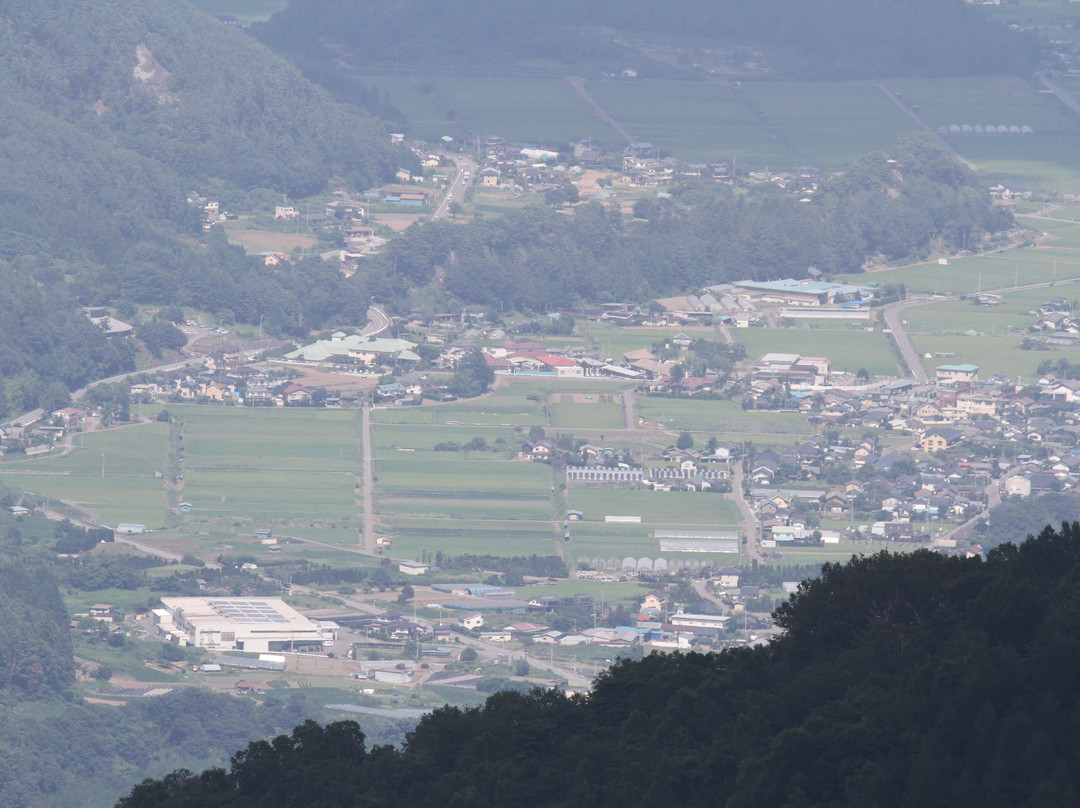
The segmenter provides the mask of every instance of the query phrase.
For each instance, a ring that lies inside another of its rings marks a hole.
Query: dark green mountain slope
[[[257,321],[262,314],[269,332],[285,333],[319,326],[329,318],[361,318],[369,298],[359,283],[345,284],[339,274],[318,266],[269,270],[225,244],[219,233],[203,234],[198,211],[185,202],[189,191],[220,197],[226,206],[247,196],[308,195],[325,189],[331,177],[361,188],[379,182],[413,157],[390,145],[382,122],[359,108],[338,103],[257,42],[186,5],[158,0],[133,3],[117,0],[0,0],[0,95],[5,101],[0,123],[0,284],[5,294],[0,320],[0,419],[40,403],[54,384],[75,388],[91,378],[133,368],[133,349],[107,345],[76,309],[81,305],[106,305],[120,301],[232,311],[240,320]]]
[[[122,808],[285,806],[642,806],[1030,806],[1074,806],[1080,793],[1080,594],[1080,524],[1072,523],[1017,545],[1001,545],[984,561],[947,558],[923,551],[908,555],[883,553],[824,568],[821,577],[807,583],[775,616],[787,633],[767,647],[705,655],[650,656],[638,663],[622,662],[599,680],[589,698],[568,699],[556,692],[497,693],[480,709],[445,708],[423,719],[402,750],[378,747],[366,752],[356,724],[298,727],[291,735],[253,745],[233,758],[231,769],[144,783],[118,805]]]
[[[383,136],[380,122],[355,107],[341,107],[287,64],[236,30],[224,26],[186,4],[153,0],[142,2],[55,0],[2,0],[0,10],[7,24],[0,28],[0,84],[6,97],[21,99],[99,139],[136,152],[172,169],[190,187],[216,178],[239,188],[265,187],[293,195],[321,191],[330,176],[341,176],[361,185],[374,183],[397,165],[395,152]],[[42,156],[70,164],[73,155],[51,150],[46,142]],[[151,177],[133,185],[158,190]]]

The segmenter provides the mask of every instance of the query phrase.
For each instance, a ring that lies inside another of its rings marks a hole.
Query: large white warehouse
[[[216,650],[231,650],[266,653],[287,651],[321,645],[324,641],[333,640],[337,627],[336,623],[311,621],[279,598],[221,598],[177,597],[162,599],[163,609],[155,612],[162,631],[175,636],[180,643]]]

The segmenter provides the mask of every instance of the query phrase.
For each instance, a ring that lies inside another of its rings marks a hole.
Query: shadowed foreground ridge
[[[568,698],[553,692],[495,693],[480,709],[443,708],[423,719],[402,750],[380,746],[367,751],[357,723],[342,722],[323,729],[311,721],[270,742],[255,743],[233,757],[231,771],[177,772],[161,781],[145,781],[118,805],[122,808],[289,806],[717,806],[1070,806],[1078,803],[1080,773],[1078,692],[1080,688],[1080,524],[1075,522],[991,551],[986,561],[946,558],[924,550],[904,556],[885,552],[826,567],[775,613],[786,635],[768,647],[622,661],[600,678],[589,698]]]

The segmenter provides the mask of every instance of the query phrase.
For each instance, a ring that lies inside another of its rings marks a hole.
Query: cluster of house
[[[806,524],[807,512],[815,511],[832,518],[850,517],[855,502],[863,498],[863,509],[884,511],[896,524],[884,521],[871,531],[890,538],[915,539],[920,532],[906,523],[943,519],[962,521],[986,508],[985,486],[998,479],[1002,496],[1025,496],[1048,491],[1073,490],[1080,486],[1080,381],[1040,378],[1038,398],[1017,395],[1018,386],[998,376],[980,383],[975,365],[942,365],[937,370],[938,385],[920,389],[905,383],[857,395],[839,390],[815,396],[818,415],[837,423],[859,426],[889,425],[894,431],[908,431],[913,437],[912,449],[921,457],[917,473],[895,475],[888,470],[906,456],[897,452],[881,452],[873,436],[855,444],[832,445],[819,436],[778,451],[758,451],[748,468],[749,479],[755,487],[753,499],[766,538],[781,528],[784,540],[805,538],[811,531]],[[796,481],[808,484],[823,480],[839,464],[860,476],[837,488],[775,488]],[[867,465],[875,474],[859,473]],[[825,542],[837,539],[822,532]]]
[[[87,412],[71,407],[67,407],[51,413],[48,419],[43,419],[31,424],[23,424],[16,422],[7,422],[0,425],[0,448],[4,453],[13,452],[23,452],[28,455],[34,455],[44,453],[50,450],[55,442],[70,431],[80,428],[87,416]]]
[[[739,447],[733,443],[720,443],[710,450],[698,451],[691,448],[681,449],[674,445],[666,447],[657,459],[646,460],[642,482],[645,486],[657,491],[682,490],[700,492],[716,489],[727,490],[725,482],[729,475],[729,462],[739,454]]]
[[[298,385],[283,374],[245,364],[242,359],[229,359],[209,357],[203,369],[163,373],[147,381],[131,385],[130,392],[133,400],[146,402],[172,398],[184,401],[229,402],[251,406],[307,406],[317,402],[332,405],[340,404],[340,397],[323,389]]]
[[[203,231],[208,232],[215,226],[227,221],[238,219],[238,214],[229,213],[222,209],[220,202],[217,198],[208,198],[200,195],[196,192],[190,192],[186,199],[188,205],[200,211]]]
[[[741,572],[738,568],[726,567],[718,571],[713,579],[725,592],[726,601],[732,606],[727,614],[707,600],[702,602],[702,613],[689,613],[680,608],[665,590],[654,590],[644,597],[636,615],[636,628],[641,633],[643,642],[653,649],[712,651],[735,644],[742,644],[745,640],[732,641],[724,636],[731,624],[734,614],[747,612],[746,602],[761,595],[760,587],[738,585]]]
[[[1062,297],[1055,297],[1040,306],[1037,313],[1037,321],[1028,329],[1033,333],[1047,334],[1046,344],[1075,345],[1080,339],[1080,318],[1076,317],[1071,303]]]
[[[690,180],[729,184],[742,183],[754,184],[769,183],[793,193],[806,194],[817,190],[822,174],[817,168],[800,167],[791,172],[752,172],[744,177],[737,177],[732,162],[693,163],[660,154],[660,150],[650,142],[640,141],[622,146],[614,146],[589,140],[577,140],[570,143],[573,159],[571,166],[559,162],[560,152],[530,144],[508,141],[498,136],[490,135],[477,138],[477,147],[482,156],[483,167],[478,173],[482,185],[495,186],[501,185],[537,191],[565,182],[582,173],[582,168],[596,168],[617,173],[622,182],[632,187],[652,187]],[[611,196],[611,188],[604,188],[594,199]]]

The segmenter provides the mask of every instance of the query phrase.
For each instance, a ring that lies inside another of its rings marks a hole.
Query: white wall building
[[[167,617],[154,613],[163,631],[187,640],[188,644],[203,648],[267,653],[296,650],[302,647],[321,646],[324,641],[335,639],[337,624],[330,622],[311,621],[278,598],[181,598],[161,598]]]

